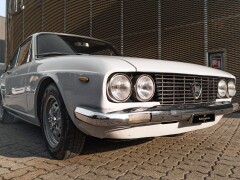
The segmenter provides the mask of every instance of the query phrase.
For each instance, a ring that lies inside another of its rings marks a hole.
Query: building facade
[[[4,63],[5,56],[5,52],[4,54],[5,50],[5,17],[0,16],[0,63]]]
[[[239,59],[240,53],[240,1],[236,0],[229,2],[221,0],[195,0],[191,1],[151,0],[146,1],[138,0],[131,1],[117,0],[110,1],[106,0],[34,0],[9,0],[7,3],[8,10],[7,17],[7,56],[6,61],[9,61],[15,50],[23,40],[34,32],[47,31],[60,32],[91,36],[112,42],[115,46],[123,55],[147,58],[163,59],[175,61],[187,62],[209,66],[227,71],[235,75],[238,78],[237,85],[238,92],[235,101],[240,101],[240,73],[239,69],[240,63]]]

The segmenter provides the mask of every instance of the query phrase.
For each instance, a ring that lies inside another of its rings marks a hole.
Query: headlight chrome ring
[[[223,98],[226,97],[228,89],[226,81],[222,79],[222,81],[221,79],[218,83],[218,95],[221,97],[219,98]]]
[[[132,93],[132,85],[131,81],[127,75],[123,74],[115,74],[109,81],[107,85],[107,94],[110,99],[115,102],[126,102],[130,97]]]
[[[155,93],[155,83],[152,77],[148,75],[144,74],[138,77],[134,86],[135,90],[135,95],[137,99],[138,100],[144,102],[151,100]]]
[[[235,96],[236,92],[236,86],[234,81],[232,80],[231,79],[228,83],[228,96],[231,97]]]

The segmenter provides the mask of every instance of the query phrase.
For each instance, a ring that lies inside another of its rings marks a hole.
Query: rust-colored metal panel
[[[81,35],[89,36],[90,34],[90,5],[89,1],[83,0],[67,0],[66,3],[66,33],[76,34]]]
[[[64,0],[44,0],[43,3],[43,31],[54,32],[64,32]]]
[[[157,38],[158,38],[157,31],[152,31],[148,32],[140,32],[135,34],[125,35],[124,38],[124,56],[138,57],[147,58],[157,59],[158,58],[158,54],[157,53],[158,49]]]
[[[165,29],[166,28],[178,26],[189,25],[202,22],[204,17],[204,1],[202,0],[196,0],[192,1],[188,0],[180,0],[176,1],[168,0],[162,0],[161,6],[162,16],[162,25]]]
[[[162,49],[161,56],[162,54],[162,59],[177,61],[188,62],[204,65],[204,12],[204,1],[169,1],[165,0],[167,1],[162,1],[161,7],[162,11],[162,41],[161,45]]]
[[[162,34],[162,59],[185,62],[193,63],[197,64],[204,65],[204,41],[203,24],[199,23],[201,24],[197,24],[189,26],[182,27],[168,28],[163,29]]]
[[[12,52],[14,53],[16,49],[17,49],[24,39],[23,34],[23,12],[21,12],[21,13],[13,15],[12,18]]]
[[[42,4],[42,0],[33,0],[35,1],[24,0],[24,2],[25,10],[23,11],[24,21],[24,38],[26,38],[34,33],[39,32],[41,31],[42,23]]]
[[[93,36],[99,38],[106,38],[120,36],[121,34],[120,28],[121,22],[121,6],[120,1],[110,1],[106,0],[102,1],[98,1],[94,0],[92,4],[92,22],[93,32]]]
[[[158,1],[147,1],[138,0],[134,1],[123,1],[123,31],[124,45],[123,47],[124,51],[124,55],[139,57],[158,58],[158,49],[157,51],[158,45]]]
[[[106,40],[111,41],[118,50],[120,50],[121,38],[121,2],[119,1],[114,1],[102,0],[104,1],[93,0],[92,5],[92,36],[98,38]]]

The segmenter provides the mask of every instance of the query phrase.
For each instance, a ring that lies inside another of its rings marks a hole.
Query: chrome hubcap
[[[52,96],[50,96],[46,104],[44,115],[44,122],[45,134],[48,142],[50,146],[54,148],[57,147],[60,141],[61,137],[62,121],[60,108],[56,99]]]

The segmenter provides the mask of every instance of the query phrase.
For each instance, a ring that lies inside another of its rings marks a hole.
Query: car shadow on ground
[[[48,159],[52,159],[51,158],[48,153],[43,139],[42,132],[41,128],[21,121],[13,124],[8,124],[6,125],[0,124],[0,157],[20,158],[29,157],[40,157]],[[145,143],[151,140],[153,138],[140,139],[128,141],[118,141],[106,139],[99,139],[92,137],[87,136],[86,141],[82,154],[87,155],[117,150],[123,148],[137,145]]]

